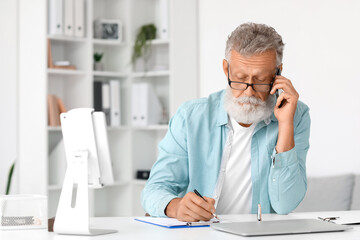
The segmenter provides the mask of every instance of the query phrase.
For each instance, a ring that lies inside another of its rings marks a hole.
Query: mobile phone
[[[276,73],[277,76],[280,76],[281,75],[281,71],[280,68],[277,68]],[[280,94],[279,91],[279,89],[277,89],[275,95],[276,93],[276,98],[278,98]],[[281,108],[283,104],[283,101],[282,101],[279,106],[279,108]]]

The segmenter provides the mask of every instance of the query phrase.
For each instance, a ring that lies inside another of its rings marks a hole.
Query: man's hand
[[[290,80],[282,76],[277,76],[274,83],[270,94],[275,94],[276,90],[281,89],[285,92],[282,92],[277,100],[274,110],[274,116],[278,119],[279,125],[279,131],[278,140],[276,145],[276,149],[277,153],[284,152],[291,150],[295,146],[294,137],[294,126],[293,122],[299,96],[299,95],[293,86]],[[278,107],[283,100],[281,108]]]
[[[278,119],[279,123],[279,124],[286,123],[293,123],[293,121],[297,105],[297,103],[299,96],[298,92],[295,89],[292,84],[290,80],[282,76],[277,76],[273,85],[273,87],[271,91],[270,90],[270,94],[275,94],[276,90],[281,89],[284,91],[282,92],[277,100],[274,110],[274,114],[277,119]],[[282,101],[284,101],[282,106],[280,109],[279,106]]]
[[[208,221],[213,218],[212,213],[215,213],[215,206],[214,208],[215,200],[212,198],[204,197],[206,201],[192,192],[188,192],[183,198],[176,198],[171,201],[165,209],[165,213],[168,217],[172,217],[177,219],[181,221],[191,222],[195,222],[200,220],[204,221]]]

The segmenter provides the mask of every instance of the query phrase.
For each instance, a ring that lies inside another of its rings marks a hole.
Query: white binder
[[[85,35],[85,23],[84,25],[85,19],[85,4],[84,0],[74,0],[74,14],[75,22],[74,27],[75,25],[74,32],[76,37],[84,37]]]
[[[109,83],[103,83],[102,86],[102,110],[105,114],[107,126],[108,125],[109,127],[110,123],[110,88]]]
[[[138,125],[142,126],[151,125],[155,125],[160,123],[162,114],[162,109],[161,104],[151,84],[147,83],[139,83],[139,98],[140,102],[139,107],[139,112],[140,118],[138,124]]]
[[[140,101],[139,84],[136,84],[136,83],[132,85],[131,105],[131,118],[132,124],[133,126],[137,126],[139,125],[140,113],[139,114]]]
[[[119,80],[111,80],[109,81],[110,87],[110,126],[117,127],[115,126],[120,126],[121,113],[120,110],[121,101],[120,98],[120,85]]]
[[[63,0],[49,0],[49,35],[63,35]]]
[[[168,0],[158,0],[159,6],[159,15],[160,19],[159,26],[159,38],[162,39],[168,39],[169,37],[169,28],[168,30],[169,25],[168,8]]]
[[[74,4],[73,0],[64,0],[64,35],[69,36],[74,36]]]

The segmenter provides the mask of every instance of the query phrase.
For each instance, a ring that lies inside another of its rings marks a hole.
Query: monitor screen
[[[65,150],[68,165],[69,167],[69,161],[73,160],[76,154],[82,151],[87,151],[88,155],[88,181],[89,187],[99,188],[103,185],[114,183],[110,155],[107,133],[105,116],[103,112],[94,112],[94,110],[90,108],[80,108],[78,109],[71,110],[66,113],[62,113],[60,117]]]

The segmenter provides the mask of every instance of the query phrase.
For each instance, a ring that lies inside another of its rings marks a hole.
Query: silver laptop
[[[221,231],[238,235],[245,236],[257,236],[276,235],[295,234],[310,233],[331,232],[342,231],[347,230],[352,228],[348,226],[339,225],[331,222],[313,219],[295,219],[293,220],[264,221],[248,222],[220,223],[211,225],[212,228]]]

